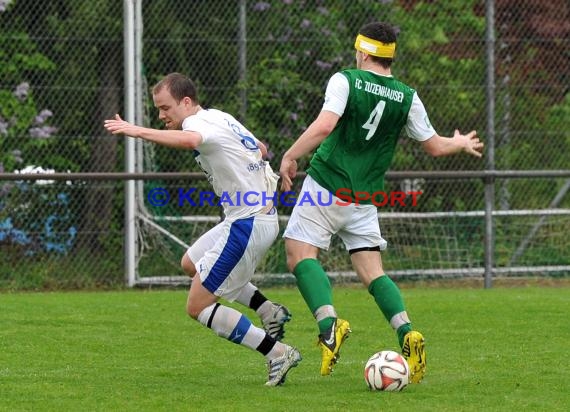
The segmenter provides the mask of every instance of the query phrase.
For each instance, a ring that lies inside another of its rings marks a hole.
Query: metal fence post
[[[247,17],[246,6],[247,0],[240,0],[239,5],[239,20],[238,41],[239,46],[238,50],[239,56],[239,81],[243,83],[240,89],[240,106],[239,113],[241,122],[244,122],[246,118],[247,108],[247,92],[244,84],[247,78],[247,30],[246,21]]]
[[[135,32],[135,27],[134,23],[135,17],[134,0],[124,0],[124,41],[125,47],[124,56],[125,70],[124,74],[125,78],[125,119],[130,122],[135,122]],[[125,255],[125,276],[128,287],[134,286],[136,273],[135,272],[136,264],[135,253],[136,245],[135,212],[136,208],[135,203],[135,180],[127,180],[125,183],[125,229],[124,233],[125,237],[124,251]],[[126,150],[125,151],[125,171],[129,173],[135,173],[135,140],[127,136],[125,139]]]
[[[491,172],[495,170],[495,120],[495,57],[494,59],[495,47],[494,0],[486,0],[486,38],[487,82],[486,86],[487,104],[486,145],[487,146],[486,157],[486,169]],[[491,176],[485,180],[485,242],[484,263],[485,269],[484,278],[484,287],[489,289],[492,285],[492,281],[494,262],[494,225],[492,213],[494,208],[494,199],[495,195],[494,191],[495,179]]]

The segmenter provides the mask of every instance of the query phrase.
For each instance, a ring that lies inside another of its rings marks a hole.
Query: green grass
[[[289,306],[294,315],[284,340],[300,348],[304,361],[290,373],[284,387],[265,388],[266,370],[263,356],[223,340],[185,315],[186,292],[182,291],[72,292],[66,293],[0,294],[0,411],[362,411],[367,410],[414,411],[568,411],[570,397],[568,352],[570,338],[569,315],[570,287],[548,288],[532,287],[481,289],[404,289],[403,293],[415,325],[427,337],[428,373],[422,384],[409,386],[400,393],[368,392],[363,379],[363,364],[378,349],[396,349],[396,338],[364,289],[335,287],[335,302],[340,316],[350,320],[353,332],[343,348],[341,359],[332,377],[319,377],[320,354],[316,344],[316,326],[296,289],[266,289],[267,295]],[[253,312],[246,310],[251,319],[259,323]]]

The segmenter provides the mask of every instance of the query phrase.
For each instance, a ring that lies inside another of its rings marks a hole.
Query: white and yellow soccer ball
[[[365,366],[364,371],[364,378],[370,390],[379,391],[400,391],[408,385],[409,381],[409,367],[407,362],[402,355],[394,351],[389,350],[385,350],[376,353],[370,357]]]

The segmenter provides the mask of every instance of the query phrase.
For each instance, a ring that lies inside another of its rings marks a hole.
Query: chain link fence
[[[502,170],[569,169],[570,138],[569,56],[570,6],[563,0],[549,2],[494,0],[495,70],[493,136],[489,136],[486,99],[489,88],[487,76],[486,2],[482,0],[420,1],[221,1],[132,0],[140,7],[141,48],[139,123],[160,128],[148,88],[170,71],[182,72],[196,80],[202,105],[232,112],[269,147],[269,161],[277,170],[283,153],[312,121],[322,106],[327,79],[337,70],[354,66],[353,40],[360,26],[375,19],[394,22],[400,29],[394,75],[417,89],[439,134],[451,137],[454,130],[476,130],[483,140],[495,139],[494,168]],[[123,2],[112,0],[61,0],[39,5],[33,0],[0,0],[0,173],[57,172],[119,172],[125,170],[125,140],[104,132],[103,120],[125,111]],[[113,287],[124,284],[124,182],[113,180],[48,180],[42,181],[0,180],[0,289]],[[389,180],[385,191],[422,191],[414,206],[411,198],[380,208],[381,226],[390,246],[383,258],[388,273],[424,276],[480,275],[484,257],[484,182],[480,179],[432,179],[419,177]],[[564,236],[570,228],[568,178],[522,178],[495,180],[495,206],[502,213],[495,216],[495,253],[497,274],[513,266],[528,266],[530,275],[543,266],[566,267],[570,264],[570,250]],[[183,275],[178,264],[185,247],[220,219],[220,208],[206,204],[195,206],[176,200],[180,190],[210,191],[204,180],[172,179],[137,182],[137,266],[140,279]],[[460,156],[433,159],[422,152],[421,147],[403,135],[391,170],[420,172],[429,171],[484,170],[489,161]],[[140,142],[137,146],[137,170],[144,172],[199,172],[191,154]],[[349,259],[338,241],[322,256],[326,270],[339,273],[350,270]],[[278,240],[259,269],[260,273],[286,273],[283,242]],[[165,190],[171,201],[159,206],[149,200],[156,189]],[[522,214],[519,210],[563,210],[557,214]],[[282,204],[279,210],[284,222],[291,209]],[[307,166],[309,157],[300,161],[301,170]]]

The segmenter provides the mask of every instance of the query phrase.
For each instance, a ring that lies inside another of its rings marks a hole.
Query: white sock
[[[213,330],[217,335],[226,339],[234,343],[242,345],[264,354],[269,360],[284,353],[284,344],[278,344],[266,334],[264,330],[253,325],[247,317],[235,309],[222,305],[218,303],[214,303],[203,310],[198,317],[198,321],[203,325]]]
[[[254,294],[258,289],[257,287],[250,282],[244,286],[241,290],[240,294],[235,300],[239,303],[245,306],[249,307],[251,300],[251,299]]]

